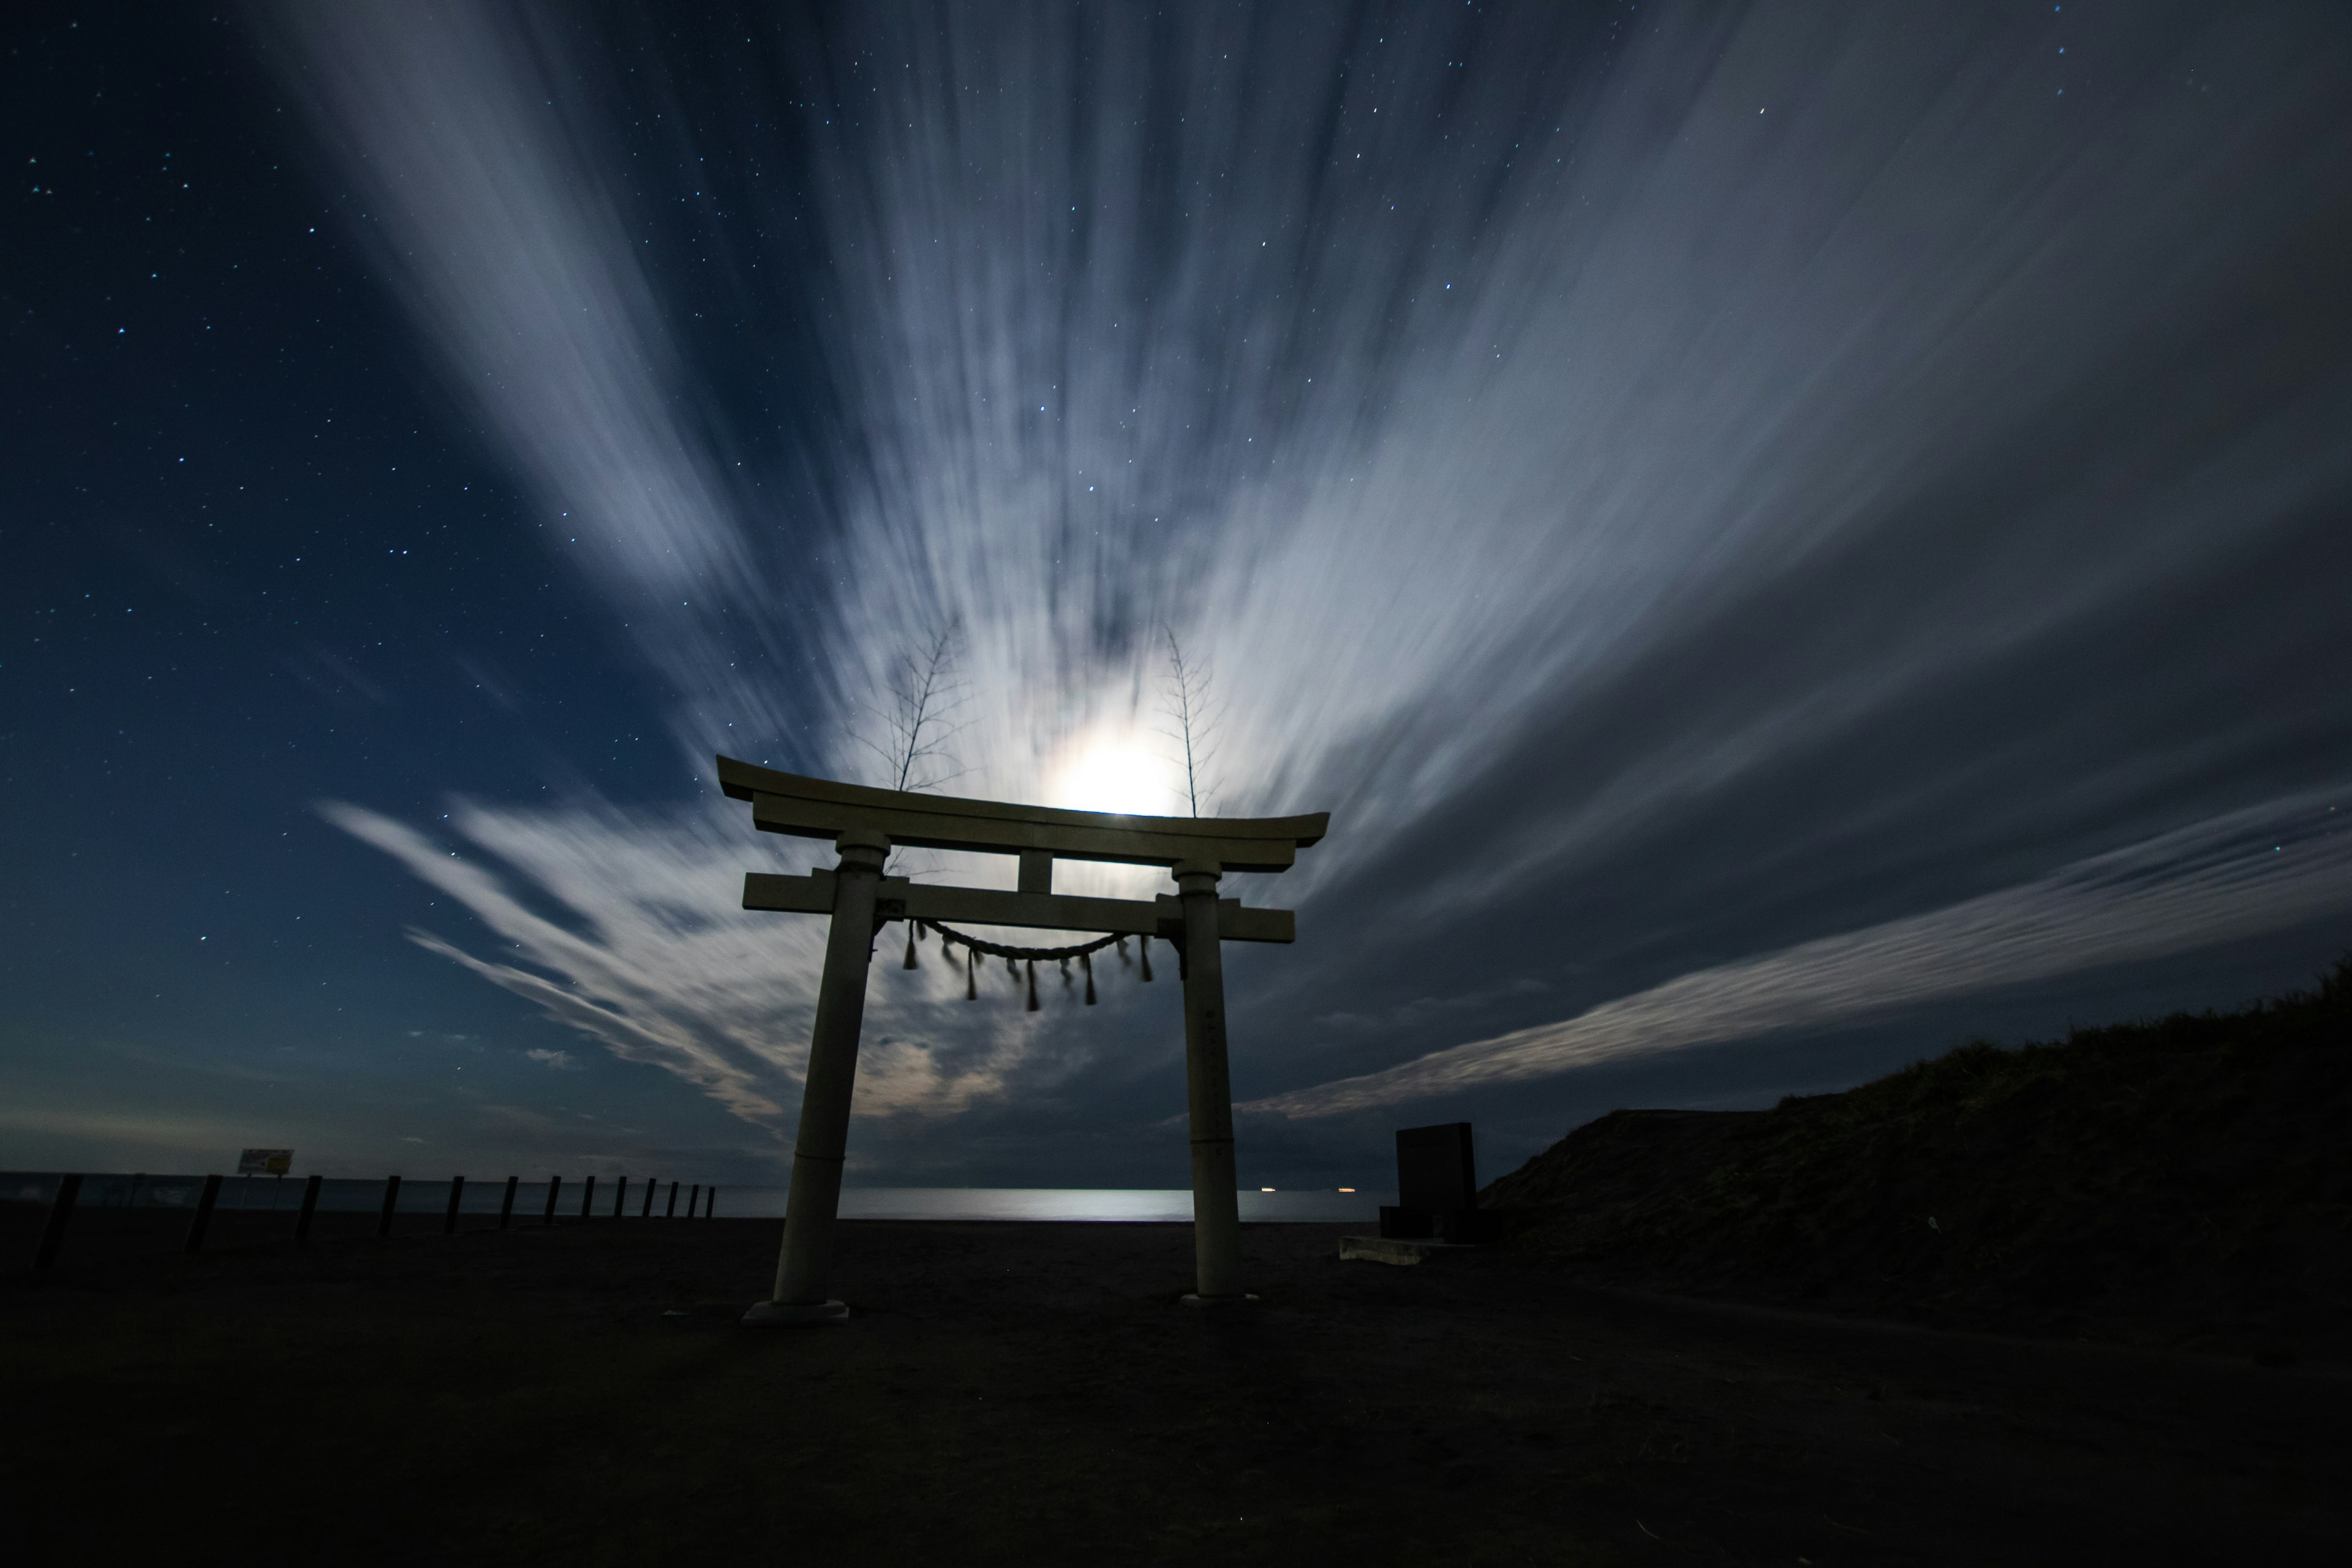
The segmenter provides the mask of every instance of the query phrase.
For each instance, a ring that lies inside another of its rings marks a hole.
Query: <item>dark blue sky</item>
[[[1233,959],[1242,1167],[1250,1184],[1378,1184],[1391,1126],[1473,1116],[1496,1170],[1614,1104],[1744,1105],[1850,1083],[1979,1033],[2006,1039],[2296,984],[2351,944],[2352,616],[2352,21],[2326,8],[2021,5],[1907,18],[1799,7],[911,11],[16,9],[5,25],[7,482],[0,516],[0,755],[8,873],[0,885],[0,1164],[203,1170],[260,1143],[335,1173],[561,1169],[776,1180],[789,1142],[819,922],[736,910],[739,872],[815,863],[716,796],[711,752],[872,781],[898,662],[948,629],[958,705],[935,781],[959,794],[1176,811],[1165,727],[1168,633],[1213,672],[1216,810],[1332,810],[1329,840],[1244,896],[1300,910],[1300,944]],[[865,1182],[1183,1185],[1176,990],[1106,970],[1103,1007],[971,1004],[938,968],[877,971],[856,1142]],[[931,873],[1010,883],[1009,865],[940,863]]]

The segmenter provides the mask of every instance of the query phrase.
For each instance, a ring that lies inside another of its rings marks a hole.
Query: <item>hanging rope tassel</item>
[[[1022,964],[1045,959],[1061,963],[1066,984],[1072,983],[1067,965],[1071,959],[1082,959],[1118,940],[1116,935],[1104,935],[1090,942],[1053,947],[1011,947],[983,941],[929,920],[918,920],[914,940],[919,942],[924,931],[937,932],[940,940],[943,958],[952,963],[955,946],[960,943],[966,951],[968,970],[984,966],[988,958],[1003,957],[1009,973],[1018,981],[1023,975]]]
[[[919,923],[909,921],[907,942],[902,967],[906,970],[913,970],[919,967],[916,948],[916,936]]]
[[[1139,938],[1139,947],[1141,961],[1141,980],[1149,984],[1153,978],[1150,954],[1150,939],[1148,934]]]
[[[1032,1012],[1039,1010],[1040,1006],[1035,984],[1034,963],[1034,960],[1027,964],[1027,997],[1025,1010]]]
[[[1133,960],[1129,952],[1125,936],[1116,938],[1116,950],[1123,966],[1131,966]]]
[[[1081,956],[1081,963],[1085,971],[1086,980],[1085,1004],[1090,1005],[1097,1005],[1097,994],[1090,953]]]
[[[976,973],[979,955],[976,951],[967,948],[967,1001],[977,1000]]]

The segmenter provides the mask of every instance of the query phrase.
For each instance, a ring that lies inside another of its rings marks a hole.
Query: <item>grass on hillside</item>
[[[2308,990],[2243,1009],[2076,1030],[2063,1041],[2006,1048],[1979,1040],[1840,1094],[1792,1098],[1758,1112],[1618,1111],[1588,1125],[1488,1188],[1486,1202],[1518,1215],[1517,1244],[1608,1281],[2034,1331],[2088,1332],[2220,1346],[2342,1343],[2352,1282],[2352,959]]]

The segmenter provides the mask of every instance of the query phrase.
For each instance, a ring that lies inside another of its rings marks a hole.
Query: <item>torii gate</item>
[[[746,873],[743,908],[832,915],[813,1032],[774,1295],[745,1313],[749,1325],[827,1321],[846,1317],[845,1304],[827,1299],[825,1281],[841,1181],[873,940],[885,922],[900,919],[1164,937],[1176,945],[1182,961],[1196,1258],[1196,1305],[1241,1300],[1237,1203],[1220,944],[1223,940],[1288,942],[1296,938],[1292,911],[1249,909],[1214,890],[1224,871],[1281,872],[1326,833],[1328,814],[1259,819],[1137,816],[1012,805],[845,784],[756,766],[721,755],[716,762],[725,795],[751,802],[757,829],[835,841],[838,867],[803,876]],[[926,885],[880,873],[894,846],[1017,855],[1017,892]],[[1055,858],[1167,866],[1180,892],[1148,901],[1057,895],[1051,888]]]

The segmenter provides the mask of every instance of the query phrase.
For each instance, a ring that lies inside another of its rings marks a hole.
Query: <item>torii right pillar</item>
[[[1216,890],[1223,867],[1213,861],[1178,861],[1171,869],[1180,892],[1184,936],[1182,957],[1197,1290],[1183,1300],[1192,1305],[1215,1305],[1249,1300],[1241,1287],[1238,1205]]]

